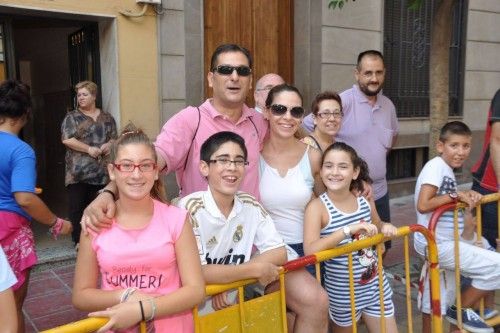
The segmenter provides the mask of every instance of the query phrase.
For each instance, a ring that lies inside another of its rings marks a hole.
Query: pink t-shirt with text
[[[103,230],[93,238],[92,245],[96,255],[101,275],[101,289],[108,290],[125,289],[129,287],[136,288],[144,293],[160,294],[166,295],[182,287],[175,252],[175,243],[179,237],[186,219],[187,212],[183,209],[154,200],[154,211],[153,216],[149,224],[139,229],[125,229],[114,220],[111,228]],[[156,332],[192,332],[194,328],[191,310],[167,317],[155,318],[154,323]]]

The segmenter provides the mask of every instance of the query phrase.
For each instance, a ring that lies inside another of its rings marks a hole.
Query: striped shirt
[[[378,297],[379,291],[376,252],[371,248],[367,248],[353,253],[353,272],[354,284],[355,304],[356,310],[361,310],[366,307],[373,305],[374,296]],[[330,311],[336,312],[350,309],[351,304],[349,286],[349,279],[348,256],[344,255],[325,261],[325,286],[329,295],[330,303]],[[352,213],[345,213],[337,209],[325,192],[320,197],[328,212],[329,216],[329,223],[321,230],[320,237],[325,237],[337,230],[346,226],[361,222],[371,223],[371,211],[368,201],[363,197],[357,197],[358,209]],[[392,296],[392,291],[384,274],[383,279],[384,299],[389,301]],[[338,245],[343,245],[353,240],[351,239],[345,239]]]

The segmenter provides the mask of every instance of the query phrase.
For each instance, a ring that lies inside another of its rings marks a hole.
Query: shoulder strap
[[[312,135],[308,135],[308,137],[312,139],[315,143],[318,149],[321,153],[323,153],[322,149],[319,143]]]
[[[199,128],[201,120],[201,112],[199,108],[200,107],[197,107],[198,113],[198,123],[193,136],[192,139],[190,146],[187,153],[183,169],[183,173],[185,171],[189,157],[189,155],[191,151],[193,143],[197,134],[197,132]]]
[[[254,127],[256,131],[257,135],[258,138],[259,136],[259,132],[257,127],[252,119],[252,116],[249,116],[248,118]]]

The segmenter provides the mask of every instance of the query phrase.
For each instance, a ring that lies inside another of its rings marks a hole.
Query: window
[[[431,27],[434,12],[437,8],[439,1],[422,1],[421,7],[417,10],[408,9],[408,0],[386,0],[384,10],[384,55],[387,71],[384,92],[394,103],[399,117],[429,117],[429,58]],[[450,102],[449,114],[454,116],[462,114],[462,96],[464,76],[464,54],[465,18],[467,6],[467,1],[456,1],[453,10],[452,25],[452,38],[450,48],[450,90],[449,94]]]
[[[391,150],[387,158],[387,179],[391,180],[417,177],[423,167],[427,161],[428,151],[428,147],[418,147],[420,148],[397,149]]]

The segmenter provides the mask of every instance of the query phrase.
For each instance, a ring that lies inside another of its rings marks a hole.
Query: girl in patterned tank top
[[[371,184],[366,163],[359,157],[353,148],[343,142],[337,142],[327,148],[323,156],[320,174],[327,189],[320,197],[311,201],[306,209],[304,229],[304,249],[306,255],[332,248],[361,238],[373,236],[379,232],[389,237],[397,234],[397,229],[389,223],[381,222],[375,208],[373,198],[365,199],[364,197],[353,195],[363,188],[363,181]],[[349,293],[349,272],[347,255],[339,256],[325,261],[325,287],[329,295],[330,317],[335,332],[352,332],[351,306],[355,306],[355,320],[359,320],[362,316],[370,332],[380,332],[380,324],[381,308],[379,298],[379,285],[377,277],[377,259],[372,247],[353,253],[354,300],[351,301]],[[398,332],[394,316],[394,306],[391,299],[392,292],[384,274],[383,283],[384,305],[387,332]]]

